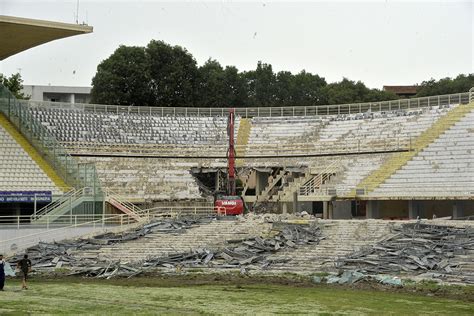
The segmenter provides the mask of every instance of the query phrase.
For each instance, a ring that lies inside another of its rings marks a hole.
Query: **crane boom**
[[[235,113],[235,108],[230,108],[229,111],[227,131],[229,141],[229,145],[227,153],[228,169],[227,194],[231,196],[236,196],[235,171],[235,158],[234,135]]]

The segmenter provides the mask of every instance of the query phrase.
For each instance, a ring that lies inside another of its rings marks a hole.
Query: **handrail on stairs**
[[[141,209],[141,208],[130,202],[125,200],[118,194],[109,189],[106,189],[105,192],[106,196],[105,200],[111,202],[115,202],[122,206],[123,207],[129,212],[131,216],[133,216],[138,220],[142,220],[146,218],[148,218],[149,212],[147,212]]]
[[[333,174],[340,170],[341,166],[341,160],[339,159],[334,161],[323,169],[323,170],[318,173],[318,175],[314,176],[300,187],[299,190],[300,195],[309,195],[316,192],[316,190],[321,189],[321,187],[331,176]]]
[[[84,227],[90,227],[99,229],[104,232],[109,231],[116,231],[114,232],[122,231],[129,228],[131,224],[136,224],[139,222],[128,214],[121,214],[117,215],[109,214],[101,217],[101,218],[79,223],[75,222],[74,224],[60,227],[49,227],[46,229],[26,235],[23,235],[9,239],[0,240],[0,251],[8,255],[37,244],[39,241],[48,239],[48,237],[55,240],[61,240],[67,238],[71,238],[71,236],[66,236],[65,234],[75,228]],[[142,217],[146,220],[150,217]],[[11,248],[14,244],[15,249]]]
[[[85,187],[80,189],[72,189],[67,192],[58,199],[48,204],[30,216],[32,221],[37,220],[43,216],[48,214],[67,203],[71,203],[79,198],[83,196],[88,192],[89,192],[90,188]]]

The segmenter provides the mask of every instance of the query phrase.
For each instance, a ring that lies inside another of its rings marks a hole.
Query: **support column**
[[[323,219],[328,219],[329,217],[328,211],[330,202],[327,201],[323,201]]]
[[[453,211],[452,218],[455,219],[459,218],[464,216],[464,205],[463,201],[455,201],[453,204]]]
[[[299,203],[298,202],[298,192],[294,192],[293,195],[293,213],[295,213],[299,211],[298,208]]]
[[[218,191],[220,190],[220,170],[218,169],[216,173],[215,182],[215,190]]]
[[[269,173],[256,171],[256,196],[260,195],[263,190],[264,190],[268,183],[268,174]]]
[[[380,213],[379,210],[379,204],[380,204],[378,200],[369,200],[368,202],[367,200],[366,217],[368,219],[373,219],[378,218]]]
[[[409,203],[409,218],[412,219],[416,219],[417,217],[422,218],[424,214],[423,206],[420,201],[412,200],[411,200],[407,203]]]
[[[281,202],[282,204],[282,212],[283,214],[287,214],[288,212],[288,206],[286,202]]]
[[[333,219],[334,202],[335,201],[332,201],[328,202],[328,219]]]

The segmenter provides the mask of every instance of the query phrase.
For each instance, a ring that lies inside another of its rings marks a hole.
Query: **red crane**
[[[227,191],[225,196],[221,195],[217,196],[215,200],[215,207],[217,212],[222,214],[229,215],[236,215],[243,214],[244,207],[242,199],[236,195],[236,183],[235,160],[236,158],[234,134],[235,120],[235,110],[230,107],[229,112],[227,128],[227,132],[229,140],[228,143],[229,145],[227,151]]]

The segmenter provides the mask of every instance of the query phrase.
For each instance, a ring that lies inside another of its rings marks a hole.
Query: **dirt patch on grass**
[[[171,287],[203,286],[212,285],[221,285],[234,287],[237,289],[247,285],[257,285],[261,286],[270,285],[279,285],[297,288],[329,288],[368,291],[403,293],[409,293],[422,296],[446,298],[460,300],[470,302],[474,302],[474,286],[470,285],[441,285],[434,282],[408,282],[402,287],[397,287],[385,285],[371,281],[361,281],[354,284],[314,284],[310,276],[305,276],[293,274],[271,275],[241,275],[237,273],[221,273],[211,274],[207,273],[171,274],[151,273],[130,278],[121,278],[105,279],[89,278],[69,276],[57,276],[53,277],[45,276],[36,277],[37,281],[56,283],[80,283],[113,285],[129,287],[158,287],[162,288]]]

